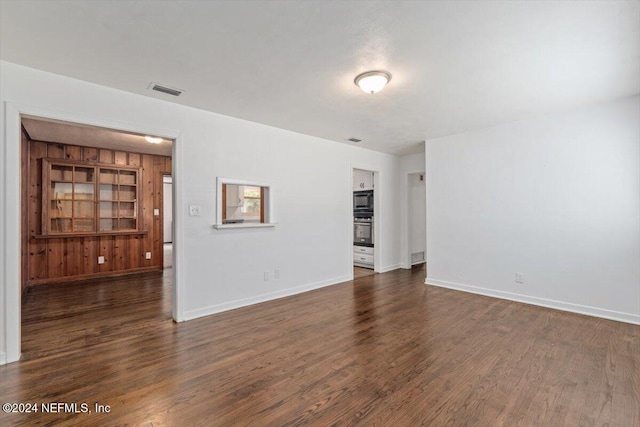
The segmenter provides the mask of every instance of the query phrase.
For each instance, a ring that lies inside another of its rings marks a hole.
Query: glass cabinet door
[[[43,207],[43,233],[79,233],[133,231],[138,230],[137,211],[139,169],[82,165],[73,163],[44,159],[43,172],[49,179],[43,185],[43,197],[46,203]]]
[[[49,231],[53,233],[88,232],[95,232],[95,215],[94,211],[95,191],[94,177],[96,168],[62,164],[51,164],[49,172],[49,201]]]
[[[100,231],[132,231],[137,230],[137,218],[138,170],[100,168],[100,202],[99,215]]]

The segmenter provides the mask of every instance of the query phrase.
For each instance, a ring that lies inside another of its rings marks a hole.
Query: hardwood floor
[[[176,325],[170,319],[170,279],[156,275],[79,285],[50,286],[33,289],[24,299],[24,361],[0,367],[0,402],[43,402],[86,403],[93,413],[64,413],[0,414],[0,425],[72,425],[219,426],[242,425],[271,426],[315,425],[414,426],[640,426],[640,327],[423,285],[424,271],[398,270]],[[110,405],[110,413],[95,413],[94,404]]]
[[[355,266],[353,267],[354,271],[354,279],[359,279],[359,278],[377,274],[373,269],[364,268]]]

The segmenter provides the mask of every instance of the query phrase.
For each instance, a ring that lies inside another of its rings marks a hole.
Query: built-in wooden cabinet
[[[43,188],[42,235],[107,233],[120,232],[134,232],[138,230],[138,209],[140,168],[98,164],[90,165],[83,163],[61,160],[43,159]]]
[[[99,228],[99,232],[127,231],[134,231],[138,229],[137,215],[138,187],[138,179],[139,171],[135,169],[113,168],[104,168],[100,167],[99,170],[99,207],[98,212]]]

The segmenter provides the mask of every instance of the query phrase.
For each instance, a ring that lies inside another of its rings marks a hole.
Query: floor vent
[[[175,96],[180,96],[183,92],[184,91],[178,89],[172,88],[152,82],[149,87],[152,90],[156,91]]]
[[[425,262],[425,255],[424,251],[419,251],[421,252],[416,252],[411,254],[411,263],[412,265]]]

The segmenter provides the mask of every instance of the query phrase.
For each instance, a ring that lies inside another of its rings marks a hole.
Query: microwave
[[[365,191],[357,191],[353,192],[353,206],[354,212],[373,212],[374,208],[374,194],[373,190],[367,190]]]

